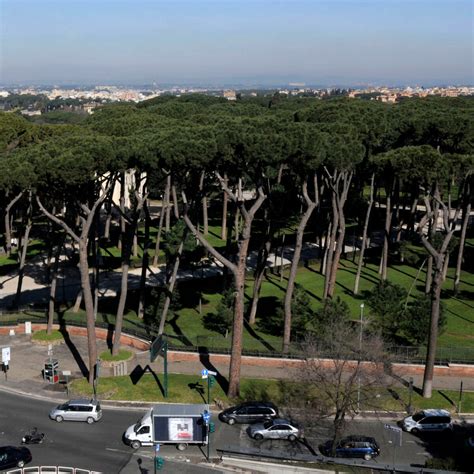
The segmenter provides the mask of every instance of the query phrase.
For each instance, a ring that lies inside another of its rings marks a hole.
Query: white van
[[[99,401],[92,399],[80,399],[76,400],[71,400],[54,408],[48,416],[53,420],[60,422],[64,420],[71,421],[84,421],[91,424],[100,420],[102,416],[102,410]]]
[[[451,431],[453,427],[450,413],[446,410],[442,409],[425,409],[414,414],[414,415],[404,418],[401,424],[403,429],[414,434],[422,432],[436,432]]]

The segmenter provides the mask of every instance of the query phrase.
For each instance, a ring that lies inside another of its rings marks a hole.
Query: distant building
[[[20,112],[22,115],[31,116],[37,116],[42,114],[41,110],[31,110],[23,109],[25,110],[21,110]]]
[[[236,94],[237,93],[233,90],[225,90],[223,93],[223,97],[224,97],[228,100],[234,101],[237,99]]]

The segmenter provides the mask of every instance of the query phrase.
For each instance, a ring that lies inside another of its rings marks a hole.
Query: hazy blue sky
[[[473,37],[474,25],[472,0],[373,0],[361,1],[279,0],[0,0],[0,83],[149,83],[154,81],[158,83],[271,83],[302,82],[309,84],[350,84],[362,82],[391,83],[473,83]]]

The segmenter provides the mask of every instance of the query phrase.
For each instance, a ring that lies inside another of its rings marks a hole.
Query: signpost
[[[201,378],[203,379],[207,379],[207,404],[210,405],[210,390],[215,383],[215,379],[214,376],[217,376],[217,372],[206,369],[202,369],[201,372]]]
[[[97,398],[97,388],[100,371],[101,359],[97,358],[96,363],[94,369],[95,370],[93,383],[94,397],[95,398]]]
[[[207,436],[207,461],[210,462],[210,424],[211,414],[206,409],[202,415],[204,423],[206,428]]]
[[[163,382],[164,397],[167,398],[168,394],[168,368],[167,359],[168,345],[167,341],[166,336],[162,334],[157,337],[150,345],[150,362],[154,362],[160,354],[162,355],[164,360],[164,384]]]
[[[65,375],[65,379],[66,391],[67,395],[69,395],[68,378],[71,374],[71,371],[67,370],[63,370],[62,373],[64,377]]]
[[[155,446],[154,455],[154,470],[155,474],[157,470],[161,470],[163,467],[164,463],[164,459],[162,458],[157,456],[160,450],[160,444],[156,444]]]
[[[384,428],[395,433],[398,433],[398,439],[399,445],[401,448],[402,444],[402,429],[398,427],[388,424],[384,424]],[[397,443],[393,442],[393,472],[396,472],[395,468],[396,450],[396,444]]]

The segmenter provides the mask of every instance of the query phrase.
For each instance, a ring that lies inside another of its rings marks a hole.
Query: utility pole
[[[363,327],[363,319],[364,303],[360,303],[360,318],[359,339],[359,353],[358,382],[357,403],[357,411],[359,414],[360,410],[360,401],[361,389],[360,370],[362,345]]]

